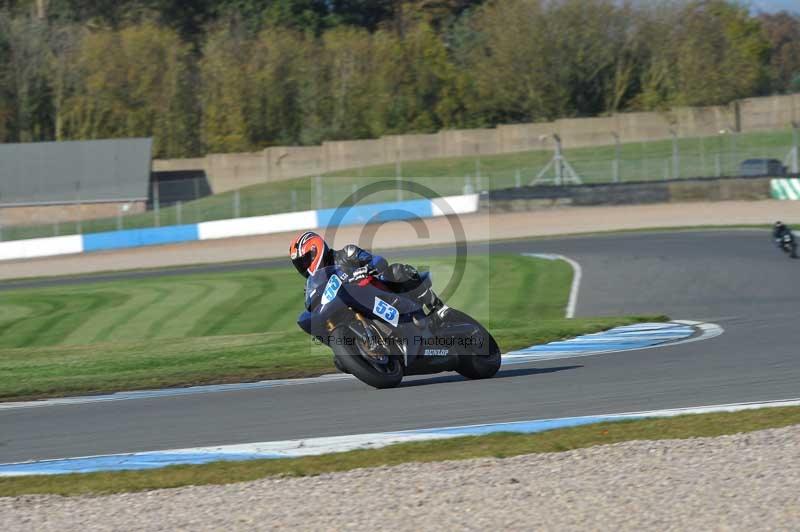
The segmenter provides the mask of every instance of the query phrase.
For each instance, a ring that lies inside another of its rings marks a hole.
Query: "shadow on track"
[[[489,381],[498,379],[525,376],[552,373],[582,368],[582,365],[574,365],[570,366],[564,366],[548,368],[526,368],[501,370],[493,377]],[[457,374],[448,374],[450,375],[407,381],[402,382],[398,388],[410,387],[435,384],[464,381],[471,381]]]

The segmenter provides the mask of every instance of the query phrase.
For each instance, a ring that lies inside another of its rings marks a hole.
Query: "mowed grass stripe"
[[[27,297],[28,304],[37,310],[35,314],[19,320],[8,329],[2,332],[0,343],[5,346],[22,347],[44,346],[62,343],[65,337],[72,331],[79,327],[88,319],[102,308],[118,304],[119,300],[112,294],[88,293],[58,294],[54,296],[47,294],[32,294]]]
[[[19,325],[27,323],[31,320],[49,314],[54,307],[50,302],[41,302],[30,300],[16,304],[8,299],[3,302],[3,306],[9,305],[12,309],[25,309],[25,312],[15,311],[6,313],[9,317],[0,324],[0,345],[15,347],[16,345],[11,344],[12,339],[16,340],[19,336],[15,328]]]
[[[161,319],[155,320],[150,323],[146,334],[148,338],[171,337],[179,337],[183,336],[181,329],[194,323],[190,320],[184,319],[185,315],[207,301],[214,288],[211,283],[195,282],[180,283],[180,290],[177,295],[164,304]]]
[[[33,310],[29,306],[23,305],[5,304],[7,305],[0,306],[0,330],[8,324],[23,319],[32,314]]]
[[[210,336],[224,334],[228,326],[245,315],[255,306],[259,304],[267,306],[266,296],[275,290],[274,282],[270,278],[258,279],[247,278],[239,280],[239,288],[224,303],[210,310],[194,329],[204,328],[203,333],[198,335]]]
[[[285,271],[280,275],[258,276],[248,281],[256,286],[249,289],[253,296],[248,298],[240,299],[239,304],[217,325],[222,326],[214,333],[208,332],[204,334],[250,334],[265,331],[300,331],[296,323],[297,318],[304,308],[304,293],[303,289],[305,281],[293,271]]]
[[[188,303],[185,310],[170,320],[170,326],[159,333],[160,337],[193,337],[206,335],[208,324],[207,315],[221,307],[233,297],[240,288],[241,283],[234,279],[223,278],[223,279],[206,278],[198,280],[200,284],[205,284],[210,290],[205,298]]]
[[[170,290],[164,287],[148,287],[142,290],[135,291],[125,304],[108,315],[108,321],[103,324],[102,328],[96,329],[91,329],[84,334],[70,335],[64,343],[70,345],[88,344],[113,340],[132,339],[145,339],[142,335],[131,334],[131,330],[135,323],[141,323],[140,316],[144,313],[150,313],[163,301],[169,296]]]

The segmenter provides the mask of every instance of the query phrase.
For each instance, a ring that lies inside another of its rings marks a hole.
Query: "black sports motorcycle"
[[[353,282],[347,273],[334,266],[320,269],[307,279],[305,303],[306,311],[299,317],[298,324],[303,330],[332,349],[337,368],[353,375],[368,385],[381,389],[398,386],[405,375],[433,374],[448,371],[455,371],[470,379],[491,378],[501,366],[500,349],[491,334],[479,323],[464,313],[448,307],[427,314],[413,295],[432,288],[430,273],[423,273],[412,288],[380,280],[372,276]]]
[[[793,234],[790,230],[789,232],[787,232],[779,239],[778,244],[781,249],[792,258],[798,258],[797,251],[797,243]]]

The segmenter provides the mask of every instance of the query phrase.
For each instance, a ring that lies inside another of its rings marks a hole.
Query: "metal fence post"
[[[562,149],[561,138],[557,135],[553,135],[555,142],[555,183],[557,185],[563,185],[563,154]]]
[[[396,178],[397,200],[402,202],[403,198],[402,177],[398,176]]]
[[[679,150],[678,135],[675,130],[670,130],[672,138],[672,154],[673,176],[677,180],[680,176],[680,157]]]
[[[53,236],[59,236],[60,234],[60,226],[58,221],[55,221],[53,224]]]
[[[117,230],[122,230],[123,228],[123,223],[122,216],[123,208],[121,205],[118,207],[117,214],[117,220],[116,227],[117,225]]]
[[[705,149],[705,145],[704,138],[699,136],[701,161],[702,175],[704,178],[707,174],[706,158]]]
[[[647,180],[648,170],[648,164],[646,155],[644,149],[644,145],[642,142],[641,157],[641,166],[639,180]]]
[[[233,197],[233,218],[241,218],[241,206],[240,189],[235,189]]]
[[[793,143],[791,163],[791,172],[795,174],[800,173],[800,122],[792,121],[793,135]]]
[[[613,174],[613,179],[616,184],[620,181],[620,170],[621,148],[621,140],[619,134],[615,132],[611,133],[615,140],[615,159],[612,166]]]
[[[322,180],[321,176],[317,176],[315,181],[316,183],[316,205],[317,209],[323,209],[323,199]]]
[[[481,157],[480,144],[476,142],[476,159],[475,163],[476,169],[476,176],[479,180],[481,177]]]
[[[395,154],[395,177],[399,180],[402,176],[402,163],[400,159],[399,153],[396,149]]]
[[[153,199],[154,221],[154,226],[159,228],[160,224],[160,209],[159,190],[157,182],[153,182],[152,189],[153,187]]]
[[[177,225],[182,225],[182,203],[181,201],[177,201],[175,206],[176,210],[176,221]]]
[[[519,169],[517,169],[515,173],[515,186],[516,188],[520,188],[521,186],[521,173]]]
[[[715,154],[715,176],[717,177],[721,177],[722,175],[721,161],[721,157],[720,153],[716,153],[718,154]]]
[[[465,183],[463,189],[463,194],[466,195],[472,194],[474,191],[470,176],[468,175],[466,176],[465,177]]]
[[[730,128],[726,128],[720,131],[720,136],[730,135],[732,148],[732,156],[733,162],[732,169],[733,171],[731,175],[738,173],[738,165],[737,161],[738,159],[737,132]]]
[[[75,181],[76,189],[76,199],[77,209],[76,232],[78,234],[82,234],[82,210],[80,188],[80,181]]]

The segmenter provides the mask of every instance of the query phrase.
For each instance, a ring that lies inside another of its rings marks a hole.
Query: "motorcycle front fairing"
[[[305,305],[306,309],[300,316],[297,323],[306,333],[318,339],[327,345],[330,340],[330,333],[337,326],[349,320],[352,313],[345,303],[337,296],[339,291],[344,284],[346,276],[335,267],[327,267],[317,271],[314,275],[308,278],[305,290]]]

